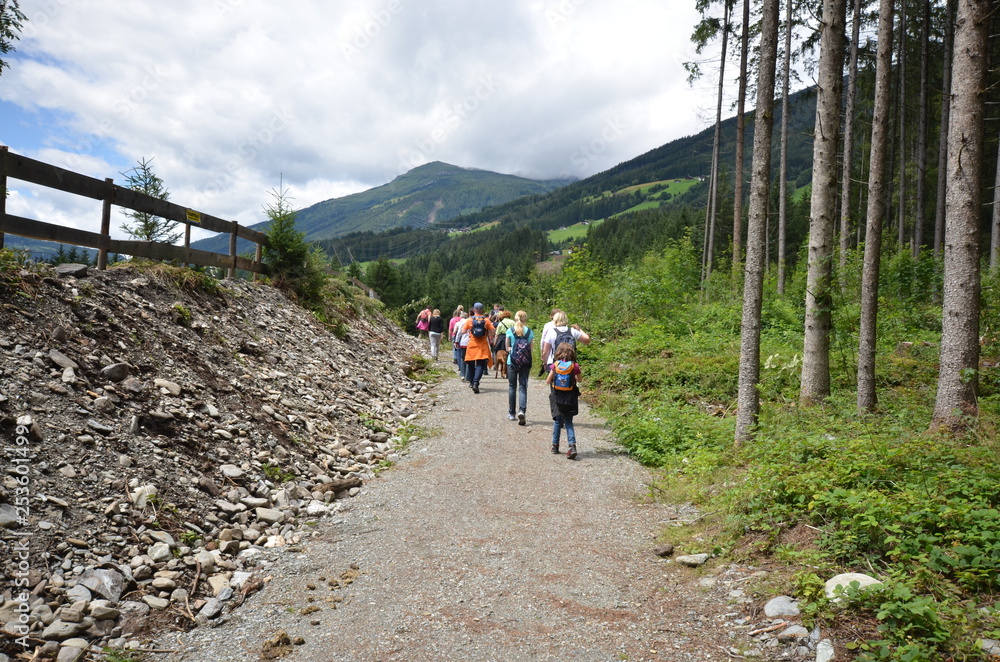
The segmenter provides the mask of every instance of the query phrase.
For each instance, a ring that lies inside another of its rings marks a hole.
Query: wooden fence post
[[[256,244],[255,259],[255,263],[259,266],[262,262],[262,252],[263,246],[259,243]],[[256,282],[258,279],[258,273],[254,271],[253,276],[253,282]]]
[[[0,197],[0,249],[4,249],[4,227],[6,224],[6,208],[7,184],[6,163],[8,151],[8,146],[0,146],[0,190],[2,190],[2,197]]]
[[[101,234],[104,242],[110,238],[110,222],[111,210],[114,194],[114,189],[113,178],[105,178],[105,191],[103,199],[101,227]],[[108,260],[108,250],[106,246],[99,249],[98,256],[97,267],[99,271],[107,270]]]
[[[237,221],[232,221],[231,224],[230,247],[230,255],[233,261],[233,265],[228,269],[228,278],[235,278],[236,272],[237,244],[238,235],[237,235],[239,226]]]

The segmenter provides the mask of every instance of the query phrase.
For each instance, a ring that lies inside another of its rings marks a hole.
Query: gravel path
[[[319,521],[318,532],[298,549],[286,550],[268,571],[271,581],[219,626],[163,636],[156,647],[177,651],[156,658],[189,661],[261,660],[266,640],[282,630],[300,643],[274,652],[293,662],[375,660],[439,661],[610,660],[725,660],[735,613],[726,596],[742,569],[716,567],[714,574],[686,569],[653,555],[654,538],[673,511],[648,501],[648,472],[616,449],[601,421],[583,407],[576,423],[580,456],[576,462],[550,453],[551,426],[544,383],[532,378],[529,388],[528,427],[506,420],[507,381],[488,376],[478,396],[452,375],[432,389],[437,405],[416,421],[431,434],[412,444],[402,461],[370,482],[336,517]]]

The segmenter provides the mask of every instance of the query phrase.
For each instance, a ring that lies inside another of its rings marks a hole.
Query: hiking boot
[[[522,411],[517,414],[517,416],[518,424],[522,426],[526,425],[526,418],[525,413],[526,412]]]
[[[567,454],[567,458],[570,460],[575,460],[577,457],[577,450],[575,444],[571,444],[568,449]]]
[[[472,387],[472,389],[475,394],[479,394],[480,390],[479,391],[479,386],[478,384],[474,384]]]
[[[552,454],[559,455],[560,453],[559,446],[555,444],[553,445],[552,446]]]

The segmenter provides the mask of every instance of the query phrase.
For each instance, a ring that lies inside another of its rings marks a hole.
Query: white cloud
[[[704,90],[690,90],[679,62],[693,57],[688,38],[697,17],[690,3],[635,0],[613,3],[590,0],[513,0],[503,3],[472,3],[461,0],[368,0],[328,3],[316,0],[280,4],[258,0],[179,0],[169,3],[49,0],[21,0],[29,22],[0,90],[5,116],[18,113],[17,121],[0,128],[0,141],[33,158],[57,158],[94,177],[116,177],[142,157],[151,160],[176,202],[248,224],[262,220],[261,207],[282,178],[299,207],[382,184],[413,166],[432,160],[540,178],[588,176],[706,125],[697,110],[709,104]],[[46,196],[36,192],[19,200],[28,205]]]

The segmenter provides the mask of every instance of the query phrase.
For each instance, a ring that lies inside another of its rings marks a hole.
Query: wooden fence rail
[[[227,269],[229,277],[234,277],[236,268],[263,275],[268,270],[261,260],[263,247],[268,243],[264,234],[240,225],[235,221],[228,221],[132,190],[115,185],[111,179],[100,180],[10,152],[6,146],[0,146],[0,190],[6,191],[8,178],[15,179],[101,201],[103,205],[100,234],[6,214],[6,195],[0,196],[0,248],[4,248],[4,234],[81,246],[98,250],[98,269],[106,269],[108,252]],[[147,213],[186,225],[184,246],[147,241],[117,240],[110,237],[111,206]],[[192,225],[216,232],[230,234],[229,255],[190,248],[190,230]],[[236,254],[237,238],[246,239],[256,244],[255,258],[251,260]]]

